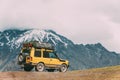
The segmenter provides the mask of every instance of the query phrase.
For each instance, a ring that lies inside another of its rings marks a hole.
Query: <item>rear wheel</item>
[[[46,66],[42,63],[38,63],[35,68],[35,70],[40,72],[44,71],[45,67]]]
[[[68,68],[66,64],[62,64],[59,70],[61,72],[66,72]]]
[[[35,66],[28,65],[24,65],[24,71],[31,71],[34,67]]]

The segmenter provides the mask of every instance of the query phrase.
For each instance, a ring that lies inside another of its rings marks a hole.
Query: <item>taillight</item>
[[[27,60],[32,61],[32,57],[28,56],[30,57],[27,57]]]
[[[31,59],[30,60],[32,61],[32,57],[30,57]]]

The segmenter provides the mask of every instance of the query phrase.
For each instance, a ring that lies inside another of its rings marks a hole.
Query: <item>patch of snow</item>
[[[50,32],[49,31],[49,35],[51,35],[55,38],[54,39],[59,41],[65,45],[67,47],[68,44],[66,42],[62,41],[60,37]]]
[[[0,46],[3,46],[5,44],[1,42],[0,41]]]
[[[51,41],[52,41],[55,46],[56,44],[56,43],[52,38]]]
[[[68,44],[66,42],[62,41],[62,39],[57,35],[49,31],[37,29],[31,29],[33,30],[29,30],[25,32],[17,37],[13,38],[10,42],[9,37],[10,36],[6,36],[6,37],[8,41],[7,45],[11,46],[11,48],[17,47],[15,48],[17,48],[24,42],[34,40],[43,42],[44,39],[47,39],[47,41],[51,40],[55,46],[57,43],[56,41],[58,41],[64,44],[66,48]]]

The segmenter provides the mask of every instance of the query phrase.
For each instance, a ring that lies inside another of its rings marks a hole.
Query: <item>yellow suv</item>
[[[39,43],[38,41],[34,41],[32,42],[24,43],[22,48],[21,51],[21,52],[18,57],[18,64],[22,66],[20,67],[23,67],[25,71],[31,71],[35,66],[35,70],[41,72],[45,70],[50,71],[50,72],[55,70],[59,70],[61,72],[66,72],[69,66],[69,61],[60,59],[56,54],[56,52],[54,50],[52,45],[48,43]]]

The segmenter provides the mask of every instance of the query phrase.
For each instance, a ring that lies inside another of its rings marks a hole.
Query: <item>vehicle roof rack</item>
[[[47,42],[43,42],[35,41],[29,41],[31,42],[27,42],[23,43],[23,47],[31,47],[38,48],[49,49],[54,50],[54,46],[51,44]]]

